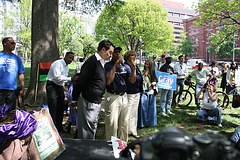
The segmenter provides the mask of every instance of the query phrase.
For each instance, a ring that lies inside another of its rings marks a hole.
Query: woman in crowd
[[[238,87],[240,84],[240,74],[239,72],[237,63],[233,61],[230,66],[229,71],[228,69],[226,77],[227,85],[226,90],[227,94],[229,94],[233,95],[237,92],[239,91]]]
[[[202,121],[206,121],[208,118],[208,116],[213,117],[217,117],[217,125],[220,127],[222,127],[221,112],[221,108],[217,107],[217,103],[218,95],[216,92],[216,86],[213,84],[209,84],[207,88],[203,88],[205,87],[203,86],[196,96],[196,98],[204,100],[203,101],[203,105],[199,111],[197,113],[197,117]],[[204,91],[204,90],[206,90],[205,94]]]
[[[127,82],[127,94],[129,110],[129,118],[128,129],[129,135],[134,137],[136,138],[140,138],[139,134],[138,136],[137,133],[137,127],[138,109],[140,97],[140,92],[142,92],[142,86],[143,80],[142,75],[137,65],[136,66],[136,80],[134,84],[133,84],[128,81]],[[136,52],[131,50],[125,53],[124,58],[126,66],[126,67],[129,71],[130,74],[132,71],[132,70],[129,64],[131,61],[135,61],[136,56]]]
[[[144,67],[143,76],[143,92],[141,95],[141,97],[138,112],[138,126],[139,128],[148,127],[154,127],[157,123],[156,105],[157,83],[158,81],[156,76],[155,65],[153,60],[152,59],[148,59],[145,63]]]
[[[233,99],[234,99],[236,94],[239,92],[240,78],[240,71],[238,70],[238,66],[236,62],[233,61],[230,66],[230,67],[227,72],[226,78],[227,84],[226,89],[226,93],[230,95],[233,95]]]
[[[226,87],[227,82],[226,81],[226,77],[228,69],[228,64],[224,64],[224,65],[222,69],[220,74],[222,77],[221,84],[220,85],[220,89],[221,87],[223,92],[224,92]]]

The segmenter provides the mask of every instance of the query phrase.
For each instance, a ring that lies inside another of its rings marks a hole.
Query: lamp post
[[[210,57],[209,55],[209,51],[211,47],[209,44],[208,47],[206,47],[206,63],[210,63],[209,62]],[[208,58],[209,56],[209,58],[208,60],[207,56]]]
[[[233,61],[234,63],[235,51],[235,33],[234,31],[233,38]]]
[[[233,60],[234,62],[235,52],[235,32],[234,30],[233,37]],[[235,13],[233,13],[233,19],[235,17]],[[233,20],[233,27],[235,25]]]
[[[139,64],[140,62],[139,67],[141,70],[141,66],[142,56],[142,46],[141,48],[142,44],[142,38],[143,37],[139,36],[140,47],[139,58]]]

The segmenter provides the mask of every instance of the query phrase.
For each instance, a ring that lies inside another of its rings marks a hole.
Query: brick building
[[[166,0],[158,0],[163,6],[163,8],[168,10],[168,22],[172,24],[173,24],[174,30],[174,34],[175,38],[174,43],[175,45],[179,43],[180,40],[181,42],[180,33],[184,31],[183,26],[183,19],[190,18],[196,16],[196,14],[194,10],[185,8],[183,3],[174,2]]]
[[[207,63],[209,63],[213,60],[226,61],[230,61],[234,58],[231,57],[222,59],[217,59],[216,55],[214,54],[210,54],[208,50],[209,46],[210,48],[209,37],[210,37],[212,33],[216,33],[217,29],[218,31],[219,29],[218,25],[217,27],[207,28],[203,26],[194,26],[193,22],[195,22],[198,17],[199,16],[196,16],[191,18],[183,20],[183,26],[186,33],[187,31],[187,37],[188,35],[193,43],[194,43],[193,48],[192,58],[202,59],[203,60]],[[235,47],[239,47],[240,45],[240,41],[235,40]],[[240,62],[240,57],[237,55],[235,55],[234,60]]]

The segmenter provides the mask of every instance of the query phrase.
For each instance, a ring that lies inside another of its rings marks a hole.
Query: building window
[[[180,14],[178,13],[174,13],[174,16],[180,17]]]
[[[178,25],[179,27],[180,23],[176,22],[174,22],[174,25]]]
[[[194,55],[197,56],[198,54],[198,52],[196,48],[194,50]]]
[[[195,44],[198,44],[198,37],[196,37],[195,42]]]
[[[174,31],[174,34],[180,34],[180,32],[178,32]]]
[[[168,23],[172,24],[174,22],[168,21]]]
[[[180,27],[174,27],[174,29],[178,30],[182,30],[182,28]]]
[[[180,26],[183,26],[183,23],[180,23]]]
[[[168,15],[171,16],[174,14],[172,12],[168,12]]]
[[[185,15],[186,14],[181,14],[181,18],[182,16],[184,19]]]

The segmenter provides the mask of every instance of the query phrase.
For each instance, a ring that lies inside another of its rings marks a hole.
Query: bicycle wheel
[[[177,93],[174,100],[176,105],[180,107],[185,107],[189,105],[192,101],[192,96],[191,92],[187,90],[183,90],[182,93],[182,97],[178,97],[180,96],[179,92]]]
[[[230,100],[229,102],[229,98],[227,94],[221,91],[217,91],[216,93],[218,94],[217,106],[224,110],[225,109],[228,107]]]

